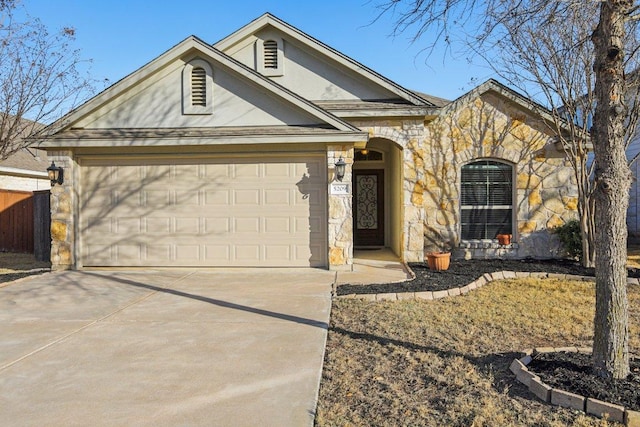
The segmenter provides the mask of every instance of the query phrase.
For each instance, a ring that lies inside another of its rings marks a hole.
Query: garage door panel
[[[264,247],[265,253],[265,261],[270,262],[277,262],[278,260],[291,258],[291,247],[288,245],[268,245]]]
[[[146,217],[145,220],[145,232],[149,234],[165,234],[171,232],[171,218],[165,217],[164,218]]]
[[[232,178],[241,178],[248,181],[256,181],[262,178],[261,169],[262,164],[247,164],[240,163],[232,165]]]
[[[167,261],[167,262],[171,260],[171,245],[167,244],[161,244],[159,245],[153,244],[151,245],[146,245],[146,259],[163,260]]]
[[[201,206],[200,197],[200,192],[196,190],[197,191],[183,190],[177,190],[175,193],[176,204],[184,206]]]
[[[268,178],[278,177],[279,178],[287,177],[291,176],[291,164],[282,164],[274,163],[272,164],[266,164],[264,170],[264,176]]]
[[[127,260],[127,262],[131,262],[137,265],[142,263],[142,249],[141,245],[137,244],[123,244],[121,243],[116,246],[116,257],[120,260]]]
[[[218,189],[218,190],[205,191],[204,205],[225,206],[229,205],[231,199],[229,190],[222,190]]]
[[[289,189],[268,189],[264,191],[264,204],[273,206],[274,205],[283,205],[287,206],[291,204],[291,193]]]
[[[205,218],[205,233],[214,233],[225,234],[231,231],[231,218],[223,217],[225,218]]]
[[[93,266],[326,266],[326,178],[311,172],[323,170],[324,158],[319,156],[306,159],[292,157],[254,163],[245,159],[210,160],[192,164],[185,161],[177,165],[154,164],[165,160],[124,160],[117,166],[109,166],[98,160],[84,162],[82,167],[81,226],[83,265]],[[101,241],[98,247],[87,243]]]
[[[179,261],[196,261],[201,259],[201,255],[200,251],[201,249],[199,245],[176,245],[176,259]]]
[[[260,245],[237,244],[233,247],[235,255],[235,259],[242,262],[259,263],[261,258],[260,255]]]
[[[189,234],[187,235],[200,234],[200,220],[199,216],[194,218],[175,218],[175,230],[176,234],[182,235]]]
[[[120,217],[116,219],[116,228],[115,233],[123,235],[136,235],[141,233],[141,218],[136,217],[134,218]]]
[[[247,205],[252,206],[259,205],[260,201],[260,190],[254,189],[249,190],[233,190],[233,204],[238,205]]]
[[[264,218],[264,229],[266,233],[281,233],[288,234],[292,232],[291,225],[291,219],[288,217],[273,218]]]

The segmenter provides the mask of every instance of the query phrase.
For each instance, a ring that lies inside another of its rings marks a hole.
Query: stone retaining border
[[[529,391],[544,402],[563,407],[577,410],[602,418],[606,415],[609,420],[623,423],[628,427],[640,427],[640,412],[627,409],[623,406],[609,403],[553,388],[542,382],[539,376],[528,370],[527,366],[532,360],[532,356],[541,353],[564,352],[577,352],[589,354],[593,351],[589,348],[582,348],[570,347],[556,348],[547,347],[527,350],[523,352],[524,356],[519,359],[514,359],[509,368],[519,382],[528,387]]]
[[[564,280],[571,280],[595,282],[595,277],[566,274],[539,272],[528,272],[500,271],[499,272],[487,273],[467,285],[446,290],[436,291],[408,292],[368,294],[352,294],[336,296],[336,298],[343,298],[360,299],[370,301],[387,301],[410,300],[435,300],[447,297],[462,295],[479,288],[493,281],[498,280],[517,278],[546,278]],[[628,278],[627,283],[631,285],[640,285],[640,279],[634,278]]]

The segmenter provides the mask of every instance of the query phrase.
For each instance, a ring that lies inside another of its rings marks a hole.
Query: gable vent
[[[278,69],[278,49],[277,42],[273,40],[269,40],[264,42],[264,68],[269,69]]]
[[[193,106],[206,106],[206,72],[204,68],[200,67],[193,67],[191,74],[191,100]]]

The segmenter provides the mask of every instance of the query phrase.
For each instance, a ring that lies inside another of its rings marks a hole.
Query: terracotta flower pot
[[[436,271],[448,270],[450,264],[450,260],[451,252],[441,252],[439,253],[433,253],[427,254],[427,262],[429,269]]]
[[[498,234],[496,237],[500,245],[507,245],[511,244],[511,239],[512,235],[510,234]]]

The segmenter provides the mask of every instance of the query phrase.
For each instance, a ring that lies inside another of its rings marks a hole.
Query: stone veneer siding
[[[52,269],[57,270],[71,269],[75,267],[75,225],[75,218],[74,214],[77,194],[73,186],[75,181],[77,164],[73,159],[73,153],[69,151],[56,151],[48,153],[49,161],[54,161],[56,165],[63,168],[63,184],[52,186],[50,194],[51,228],[51,259]]]
[[[526,257],[545,258],[557,256],[561,250],[558,239],[549,230],[577,216],[577,189],[572,169],[562,153],[555,149],[551,131],[541,119],[526,113],[512,102],[492,94],[486,94],[465,104],[456,104],[445,114],[430,124],[428,128],[429,135],[425,150],[426,185],[424,195],[425,219],[425,252],[434,251],[445,245],[454,248],[454,256],[461,258],[522,258]],[[495,239],[462,242],[460,238],[460,173],[462,165],[480,159],[495,159],[511,164],[514,169],[514,216],[513,245],[500,246]]]
[[[329,145],[327,149],[328,191],[328,257],[330,270],[351,270],[353,263],[353,242],[352,199],[353,191],[351,187],[353,158],[353,147],[345,145]],[[335,163],[341,156],[346,163],[345,175],[342,181],[350,186],[350,195],[331,194],[331,183],[338,182],[335,176]]]

